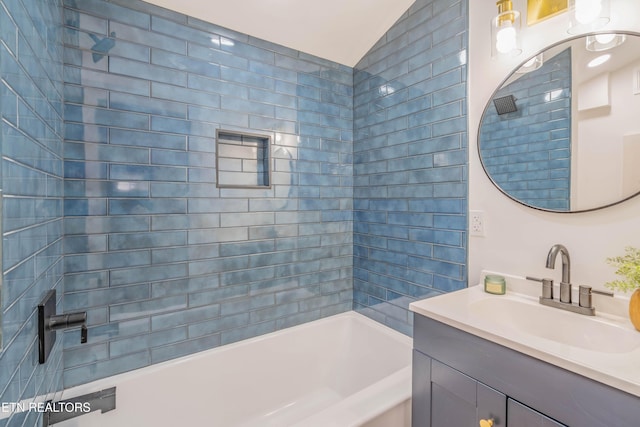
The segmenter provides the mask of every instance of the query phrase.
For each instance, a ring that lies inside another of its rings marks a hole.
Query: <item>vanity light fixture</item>
[[[570,10],[570,20],[567,32],[571,34],[577,34],[595,31],[605,26],[610,20],[610,0],[570,0],[569,6]]]
[[[543,54],[538,54],[527,61],[517,70],[514,72],[518,74],[523,74],[531,72],[536,70],[543,66]]]
[[[589,68],[593,68],[603,64],[608,61],[611,57],[611,55],[609,54],[605,54],[600,56],[599,56],[590,61],[587,65]]]
[[[608,50],[619,46],[625,42],[626,38],[625,34],[616,34],[611,33],[607,34],[599,34],[587,36],[586,41],[586,49],[589,51],[593,51],[595,52]]]
[[[514,56],[518,55],[522,52],[520,45],[518,34],[520,30],[520,12],[513,10],[512,0],[498,0],[496,4],[498,8],[498,15],[492,19],[492,57],[496,57],[500,55],[509,55]]]

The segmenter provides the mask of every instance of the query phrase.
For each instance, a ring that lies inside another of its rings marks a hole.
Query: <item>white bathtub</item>
[[[348,312],[269,334],[65,390],[62,400],[116,386],[116,410],[102,414],[95,412],[55,425],[61,427],[120,427],[124,426],[161,427],[217,426],[222,427],[342,427],[355,426],[378,427],[408,427],[410,423],[411,367],[411,339],[355,312]]]

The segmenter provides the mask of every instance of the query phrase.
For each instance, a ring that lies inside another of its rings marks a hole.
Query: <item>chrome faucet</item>
[[[570,258],[569,253],[566,247],[560,244],[554,244],[551,248],[547,256],[546,264],[546,268],[552,269],[555,267],[555,263],[558,253],[560,253],[562,258],[562,279],[560,285],[560,302],[565,303],[571,303],[570,263]]]

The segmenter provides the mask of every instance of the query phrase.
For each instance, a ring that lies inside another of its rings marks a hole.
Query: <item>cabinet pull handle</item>
[[[488,419],[490,420],[480,420],[479,425],[481,427],[492,427],[494,424],[494,420],[492,419]]]

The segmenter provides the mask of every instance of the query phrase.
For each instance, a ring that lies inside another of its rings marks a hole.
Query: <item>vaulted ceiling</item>
[[[243,33],[353,67],[409,7],[415,0],[323,0],[319,1],[305,0],[144,0],[150,3],[160,6]]]

